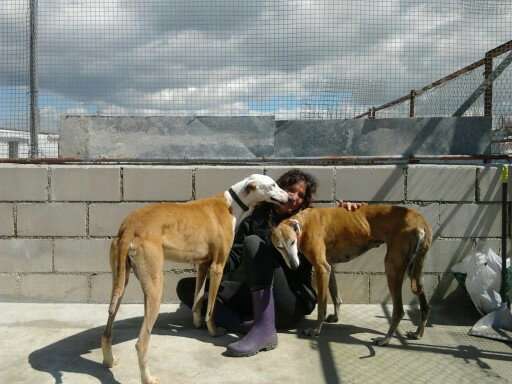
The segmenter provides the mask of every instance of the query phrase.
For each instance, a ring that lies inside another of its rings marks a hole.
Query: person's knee
[[[251,258],[249,259],[254,259],[258,252],[260,248],[264,243],[264,242],[259,236],[255,235],[250,235],[244,238],[244,256]]]

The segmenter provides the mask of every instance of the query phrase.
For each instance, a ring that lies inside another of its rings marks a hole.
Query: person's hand
[[[337,207],[339,207],[347,209],[349,211],[354,211],[358,209],[362,206],[366,204],[364,203],[351,202],[340,200],[336,200],[337,204]]]

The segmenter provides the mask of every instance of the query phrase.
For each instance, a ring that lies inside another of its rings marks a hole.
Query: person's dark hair
[[[304,202],[301,208],[302,209],[308,208],[311,204],[313,196],[316,192],[317,186],[317,182],[315,178],[311,175],[298,169],[291,169],[279,177],[276,182],[281,188],[286,190],[288,186],[289,187],[301,181],[305,183],[306,187],[305,193]]]

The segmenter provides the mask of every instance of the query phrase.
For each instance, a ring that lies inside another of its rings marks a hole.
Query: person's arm
[[[338,207],[344,208],[348,210],[349,211],[354,211],[360,208],[361,206],[366,205],[366,203],[362,203],[352,202],[341,200],[336,200],[337,206]]]

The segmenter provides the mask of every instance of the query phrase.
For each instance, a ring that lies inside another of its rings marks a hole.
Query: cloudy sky
[[[272,114],[279,118],[302,118],[309,112],[338,111],[337,117],[351,117],[429,83],[481,58],[487,50],[512,39],[512,0],[320,0],[314,1],[296,0],[39,0],[37,61],[42,129],[56,131],[63,113],[240,115],[255,114]],[[17,128],[26,124],[26,93],[28,57],[28,25],[27,0],[0,0],[0,127]],[[475,73],[471,83],[476,86],[481,79],[481,73]],[[471,82],[461,81],[457,87],[468,88]]]

